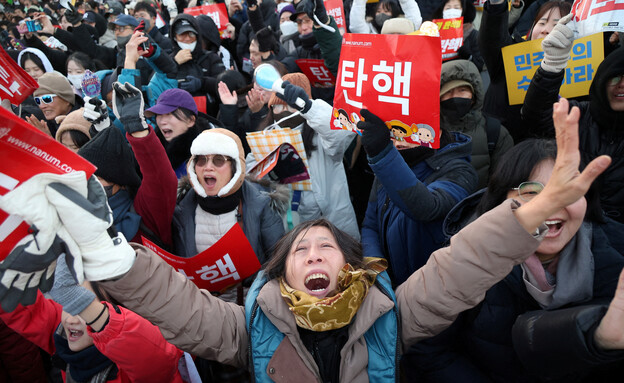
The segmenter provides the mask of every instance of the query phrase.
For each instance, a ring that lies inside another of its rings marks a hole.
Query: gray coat
[[[279,213],[272,208],[271,198],[268,193],[264,191],[260,185],[244,181],[242,187],[242,228],[254,251],[260,263],[264,263],[269,257],[269,251],[284,233],[284,225]],[[177,205],[173,216],[173,239],[175,254],[181,257],[189,258],[197,254],[195,236],[195,211],[198,204],[197,195],[192,188]]]

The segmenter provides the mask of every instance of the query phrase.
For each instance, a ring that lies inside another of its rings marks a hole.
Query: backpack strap
[[[501,128],[501,124],[499,120],[492,117],[486,116],[486,130],[488,149],[488,153],[490,157],[491,157],[496,147],[499,137]]]

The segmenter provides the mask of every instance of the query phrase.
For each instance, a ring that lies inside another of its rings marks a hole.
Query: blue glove
[[[185,81],[181,83],[179,87],[184,90],[190,93],[196,92],[200,90],[202,85],[202,81],[198,78],[193,76],[186,76]]]
[[[312,103],[304,89],[298,86],[294,85],[287,81],[282,82],[283,91],[283,95],[276,91],[276,96],[286,102],[290,106],[304,113],[308,112],[312,105]]]
[[[77,315],[85,309],[96,297],[94,293],[79,285],[73,274],[70,271],[65,260],[65,255],[61,255],[57,260],[57,264],[53,287],[49,293],[52,299],[63,306],[63,310],[71,315]]]

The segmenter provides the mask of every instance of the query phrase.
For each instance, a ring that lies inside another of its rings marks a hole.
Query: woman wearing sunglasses
[[[268,261],[269,251],[284,233],[284,227],[281,216],[273,207],[278,199],[284,204],[288,198],[288,194],[267,193],[260,185],[245,180],[245,156],[241,141],[238,136],[226,129],[214,128],[203,132],[196,137],[190,148],[191,157],[187,166],[189,185],[182,182],[180,189],[189,189],[176,206],[173,222],[173,237],[175,253],[182,257],[191,257],[207,249],[215,243],[237,223],[240,224],[260,263]],[[234,295],[227,295],[226,299],[233,300]]]
[[[55,120],[58,116],[66,115],[73,111],[81,108],[84,104],[83,99],[75,94],[69,80],[58,72],[49,72],[42,75],[39,79],[39,88],[36,89],[33,94],[35,102],[44,115],[44,120],[40,120],[33,116],[26,117],[27,122],[55,138],[58,129],[58,125]]]
[[[568,381],[601,381],[614,362],[618,363],[615,367],[622,369],[623,352],[608,352],[602,348],[597,329],[615,292],[620,272],[624,264],[623,249],[617,243],[624,230],[621,224],[603,217],[597,200],[589,194],[554,213],[544,221],[549,230],[535,253],[521,264],[515,267],[508,276],[488,291],[482,304],[460,315],[451,328],[437,336],[416,346],[417,354],[406,362],[420,370],[422,382],[489,381],[511,382]],[[483,215],[508,198],[512,198],[520,204],[525,204],[540,194],[553,175],[557,148],[554,141],[530,139],[515,146],[504,156],[491,178],[487,188],[465,200],[450,213],[445,222],[449,236],[466,224],[461,218],[473,219],[475,201],[479,200],[475,215]]]

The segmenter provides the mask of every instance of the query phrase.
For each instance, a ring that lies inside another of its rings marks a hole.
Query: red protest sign
[[[260,269],[260,263],[257,258],[241,227],[237,223],[220,239],[213,246],[191,258],[182,258],[165,251],[142,236],[143,245],[152,250],[170,265],[196,284],[199,288],[214,292],[222,291],[252,275]]]
[[[324,0],[324,5],[326,9],[328,15],[331,15],[335,20],[341,35],[345,35],[343,34],[346,33],[345,18],[343,2],[342,0]]]
[[[331,125],[333,129],[344,129],[358,131],[355,125],[361,118],[359,109],[366,108],[384,120],[396,139],[435,148],[439,148],[439,100],[441,57],[440,38],[435,36],[413,35],[388,35],[348,34],[344,36],[341,53],[334,100],[334,113]]]
[[[0,196],[5,194],[33,176],[40,173],[49,173],[62,174],[80,170],[85,171],[88,178],[96,171],[93,165],[68,149],[57,141],[39,131],[3,108],[0,108],[0,159]],[[18,216],[8,214],[0,209],[0,260],[4,259],[20,240],[28,234],[28,225]]]
[[[202,15],[206,15],[212,18],[216,25],[221,36],[225,30],[229,21],[227,9],[224,3],[218,3],[216,4],[211,4],[193,7],[184,9],[184,13],[189,14],[195,17]]]
[[[463,17],[447,19],[434,19],[433,21],[438,27],[441,39],[442,55],[443,62],[444,61],[458,57],[457,51],[463,44]]]
[[[310,81],[311,86],[319,88],[330,88],[334,86],[336,81],[334,76],[325,65],[323,59],[299,59],[294,61]]]
[[[0,49],[0,98],[10,100],[11,103],[15,105],[19,105],[38,88],[38,83],[29,75],[13,60],[9,56],[4,49]]]

